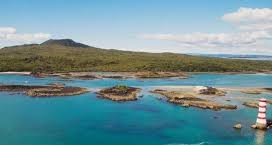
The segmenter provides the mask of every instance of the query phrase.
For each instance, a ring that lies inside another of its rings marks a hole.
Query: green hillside
[[[45,72],[57,72],[80,71],[175,71],[198,72],[233,72],[256,71],[272,71],[272,61],[266,61],[240,60],[229,59],[213,58],[170,53],[154,53],[134,52],[102,49],[91,47],[83,44],[77,43],[69,39],[64,39],[62,40],[50,40],[41,44],[37,44],[17,46],[0,49],[0,71],[22,71]]]

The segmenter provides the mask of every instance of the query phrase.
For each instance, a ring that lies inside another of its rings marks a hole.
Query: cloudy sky
[[[106,48],[138,51],[161,52],[194,53],[214,53],[243,54],[265,54],[272,55],[272,0],[88,0],[0,0],[0,47],[32,43],[39,43],[51,38],[53,39],[70,38],[89,45]]]

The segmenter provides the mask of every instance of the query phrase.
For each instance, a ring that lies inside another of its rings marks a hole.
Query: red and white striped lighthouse
[[[259,100],[259,108],[258,117],[256,123],[256,127],[259,129],[266,129],[267,127],[266,112],[266,100],[267,99],[263,98]]]

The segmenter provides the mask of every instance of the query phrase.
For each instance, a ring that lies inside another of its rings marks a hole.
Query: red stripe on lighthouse
[[[266,114],[266,112],[259,112],[259,114]]]
[[[266,102],[266,100],[259,100],[259,102]]]
[[[266,117],[258,117],[258,119],[266,119]]]

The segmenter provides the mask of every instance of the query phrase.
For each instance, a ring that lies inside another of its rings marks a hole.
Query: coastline
[[[272,74],[272,71],[256,72],[247,72],[249,71],[241,72],[181,72],[183,71],[175,72],[160,72],[162,71],[154,72],[147,71],[131,72],[103,72],[99,71],[95,72],[62,72],[44,73],[40,73],[34,74],[31,72],[24,71],[20,72],[16,71],[9,71],[5,72],[0,72],[0,75],[30,75],[36,77],[60,77],[69,79],[73,78],[78,79],[88,79],[86,80],[97,79],[109,78],[116,79],[126,79],[130,78],[139,79],[149,79],[168,78],[172,78],[185,79],[190,78],[191,75],[206,74],[215,74],[230,75],[249,74],[263,74],[265,75]]]
[[[9,71],[7,72],[0,72],[0,75],[6,75],[4,74],[15,75],[31,75],[31,72],[17,72]]]
[[[53,84],[49,85],[8,85],[0,85],[0,92],[15,92],[19,93],[19,92],[31,97],[35,97],[44,98],[48,97],[67,96],[74,96],[82,94],[89,92],[90,91],[86,88],[79,87],[67,86],[56,84]]]
[[[168,84],[157,86],[155,86],[159,84],[149,85],[148,91],[144,88],[139,87],[132,91],[128,91],[131,87],[119,86],[122,84],[117,81],[118,89],[112,91],[112,87],[108,86],[104,88],[104,91],[99,90],[93,91],[98,99],[105,99],[116,102],[138,101],[141,102],[142,96],[139,95],[142,89],[149,92],[153,94],[154,99],[163,103],[168,103],[182,108],[195,108],[199,110],[222,111],[239,111],[242,109],[253,109],[258,107],[258,97],[249,97],[245,94],[254,94],[267,93],[272,94],[272,89],[268,88],[254,87],[245,87],[241,86],[235,87],[236,86],[230,87],[225,86],[219,87],[214,87],[213,85],[207,86],[197,82],[195,86],[193,85],[184,85],[178,84],[178,86]],[[89,92],[90,89],[81,88],[73,87],[69,87],[65,88],[64,84],[48,84],[48,86],[30,86],[35,88],[30,88],[26,86],[19,85],[15,86],[7,86],[3,85],[4,88],[3,91],[12,93],[17,92],[12,88],[19,89],[19,92],[23,93],[27,96],[34,98],[41,98],[56,97],[60,96],[64,97],[69,96],[75,96]],[[272,104],[272,100],[267,100],[267,104]],[[242,93],[236,94],[232,94],[233,91]],[[90,75],[89,72],[85,72],[84,75]],[[105,72],[100,73],[100,75],[103,76]],[[241,120],[241,123],[245,124],[245,122]],[[160,82],[165,80],[158,79]],[[18,72],[13,72],[13,73],[18,74]],[[6,74],[13,74],[9,72]],[[112,75],[112,72],[108,73]],[[166,80],[167,81],[173,81],[172,80]],[[90,81],[83,83],[89,83]],[[91,72],[94,73],[99,73],[97,72]],[[28,74],[26,73],[20,73],[23,74]]]

